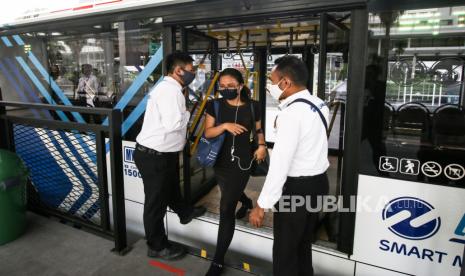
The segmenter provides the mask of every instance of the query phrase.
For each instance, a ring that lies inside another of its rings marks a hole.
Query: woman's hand
[[[238,124],[232,123],[226,123],[222,124],[222,126],[225,131],[227,131],[233,135],[239,135],[247,131],[247,129],[243,126]]]
[[[255,150],[254,156],[258,163],[260,163],[265,160],[265,159],[267,155],[266,147],[262,145],[260,145],[256,151]]]

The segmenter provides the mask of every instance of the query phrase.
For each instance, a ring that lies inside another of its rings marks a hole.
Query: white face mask
[[[279,101],[281,95],[286,91],[279,88],[279,84],[280,84],[282,80],[281,80],[276,84],[268,84],[267,89],[272,97],[276,100]]]

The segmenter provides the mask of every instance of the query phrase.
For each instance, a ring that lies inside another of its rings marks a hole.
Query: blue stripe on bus
[[[55,92],[58,97],[62,100],[63,104],[68,106],[72,106],[72,104],[61,89],[51,77],[39,61],[32,52],[29,52],[29,58],[31,61],[39,71],[42,76],[48,83]],[[82,123],[86,123],[82,116],[77,112],[73,112],[71,113],[77,122]],[[91,152],[93,151],[89,150],[88,145],[84,142],[80,136],[81,135],[77,135],[77,137],[80,143],[86,151],[87,152]],[[91,158],[94,164],[95,162],[96,164],[96,158]]]
[[[19,35],[13,35],[13,38],[19,46],[21,46],[25,44],[24,42]]]
[[[31,98],[32,98],[32,102],[40,103],[41,102],[39,98],[34,91],[29,83],[24,76],[20,73],[18,68],[13,62],[10,58],[5,58],[6,62],[8,65],[10,69],[14,73],[16,77],[19,81],[19,83],[23,84],[23,85]],[[45,118],[49,119],[53,119],[53,118],[49,111],[43,110],[40,111],[45,115]]]
[[[13,45],[10,41],[6,36],[2,36],[1,38],[5,45],[5,46],[9,47],[13,47]]]
[[[22,101],[27,102],[29,101],[23,90],[20,88],[18,84],[12,76],[5,67],[2,61],[0,61],[0,72],[1,70],[11,84],[20,97]],[[37,119],[41,117],[39,113],[36,109],[32,109],[32,111]]]
[[[14,130],[16,143],[21,143],[21,147],[16,148],[16,153],[20,156],[30,170],[30,174],[33,185],[37,190],[43,202],[49,206],[54,208],[58,208],[72,190],[73,185],[63,169],[57,162],[50,151],[48,146],[44,143],[34,128],[21,125],[16,125]],[[39,160],[33,153],[41,152]],[[24,143],[23,138],[27,137],[28,143]],[[22,137],[17,137],[21,131]],[[50,183],[55,183],[52,188]],[[44,172],[49,172],[45,174]]]
[[[93,204],[82,216],[84,219],[89,220],[100,210],[100,196],[97,201],[94,203]]]
[[[32,52],[28,53],[29,60],[33,63],[40,73],[63,103],[64,105],[71,106],[72,104],[61,89],[52,78]],[[81,123],[85,123],[85,122],[82,116],[77,112],[72,112],[73,117],[75,118],[77,122]]]
[[[127,132],[135,123],[145,111],[146,106],[148,98],[148,94],[144,96],[144,97],[139,103],[136,107],[126,119],[123,123],[122,128],[122,135],[125,135]],[[155,83],[154,87],[156,86],[162,81],[163,77],[160,77],[156,84]]]
[[[56,103],[51,97],[48,93],[48,92],[40,82],[26,63],[22,57],[16,57],[16,58],[23,68],[28,75],[39,90],[41,93],[50,104],[52,104],[56,105]],[[80,136],[77,132],[76,136],[80,144],[84,149],[87,153],[93,152],[90,150],[88,145],[84,142]],[[68,122],[69,120],[65,114],[61,111],[57,111],[57,113],[61,120]],[[93,163],[97,162],[95,157],[92,155],[91,159]],[[78,114],[79,116],[80,118],[80,114]]]
[[[22,57],[16,57],[16,59],[28,76],[48,103],[56,105],[55,101],[53,100],[51,96],[45,88],[40,82],[34,74],[31,69],[26,63]],[[57,111],[57,113],[61,120],[68,122],[69,120],[65,114],[61,111]]]
[[[163,47],[160,47],[155,54],[151,58],[143,70],[139,74],[129,88],[124,92],[122,97],[115,106],[114,109],[118,109],[123,110],[128,104],[144,83],[150,75],[156,68],[161,62],[163,58]],[[108,125],[108,118],[106,118],[102,124],[104,125]]]
[[[93,155],[92,156],[93,151],[89,148],[89,144],[88,146],[87,143],[84,142],[79,133],[75,133],[76,137],[79,142],[79,143],[83,148],[85,152],[89,155],[93,163],[95,163],[97,162],[97,158]],[[60,111],[57,112],[60,117],[62,120],[67,121],[68,119],[64,113]],[[49,103],[53,104],[57,104],[51,98],[50,96],[51,102],[49,100]],[[43,87],[38,80],[37,80],[38,84],[34,82],[34,79],[33,82],[37,85],[35,86],[40,85],[42,87]],[[31,71],[30,74],[36,78]],[[71,147],[74,147],[74,144],[71,144]],[[39,90],[41,90],[42,91],[39,86],[38,86]],[[60,116],[60,114],[61,112],[63,116]],[[19,58],[22,60],[22,59],[20,56]],[[28,66],[29,70],[31,69]],[[46,92],[47,94],[49,93],[47,92]],[[79,116],[81,115],[79,114],[78,114]],[[84,165],[84,164],[85,163],[81,164]]]
[[[122,126],[122,135],[123,137],[141,116],[145,111],[146,106],[148,98],[148,94],[144,96],[144,97],[126,119],[123,123]],[[163,79],[163,77],[160,77],[156,84],[152,87],[156,87]],[[109,142],[107,142],[106,145],[106,152],[108,153],[110,149],[109,146]]]
[[[64,141],[66,148],[71,151],[71,155],[75,157],[80,166],[84,169],[84,172],[80,170],[75,169],[74,163],[70,159],[71,164],[67,162],[70,168],[74,168],[75,173],[78,177],[80,181],[84,188],[84,192],[75,202],[70,210],[71,213],[73,213],[80,209],[91,197],[93,193],[91,187],[84,178],[81,173],[86,175],[91,178],[91,181],[95,184],[98,190],[97,181],[97,177],[91,169],[87,164],[82,158],[81,154],[75,149],[71,142],[65,134],[59,132],[60,138]],[[58,139],[58,137],[55,138]]]
[[[50,139],[60,155],[61,158],[66,164],[72,172],[76,177],[78,182],[83,185],[83,194],[79,198],[79,199],[74,202],[69,211],[70,214],[75,214],[79,210],[83,203],[83,200],[89,198],[92,194],[91,187],[87,184],[85,179],[75,167],[71,159],[67,155],[65,151],[61,148],[60,144],[57,139],[57,138],[52,135],[50,135],[48,130],[45,130],[48,137]]]

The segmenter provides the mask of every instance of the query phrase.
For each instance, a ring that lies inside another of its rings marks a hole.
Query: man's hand
[[[261,227],[262,224],[264,219],[264,209],[260,207],[257,205],[250,213],[249,218],[249,222],[255,227]]]

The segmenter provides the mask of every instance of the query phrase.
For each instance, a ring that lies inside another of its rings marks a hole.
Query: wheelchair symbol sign
[[[436,177],[440,175],[442,171],[442,169],[441,165],[436,162],[432,161],[427,161],[429,162],[425,162],[421,167],[421,172],[422,170],[423,174],[429,177]]]
[[[379,170],[381,171],[390,172],[396,173],[398,170],[399,159],[394,157],[381,156],[379,162]]]
[[[458,164],[449,164],[449,165],[445,167],[444,172],[445,176],[450,179],[453,180],[458,180],[462,179],[465,175],[465,171],[464,167]]]

